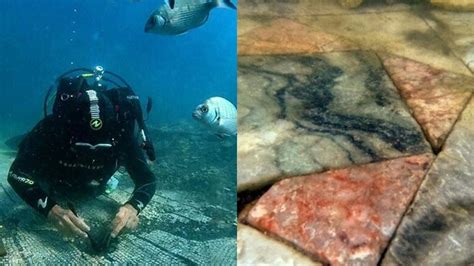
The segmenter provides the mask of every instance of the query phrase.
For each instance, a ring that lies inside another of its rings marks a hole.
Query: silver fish
[[[220,97],[213,97],[208,99],[203,103],[197,106],[195,110],[192,114],[193,118],[201,122],[213,131],[215,135],[221,138],[235,136],[237,133],[237,111],[235,106],[230,102],[224,98]]]
[[[145,25],[145,32],[166,35],[177,35],[185,33],[191,29],[201,26],[208,20],[210,10],[216,7],[220,7],[236,9],[236,6],[229,0],[170,0],[151,14]]]

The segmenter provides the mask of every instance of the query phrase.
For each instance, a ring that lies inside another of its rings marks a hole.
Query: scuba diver
[[[44,105],[45,117],[29,132],[19,145],[19,151],[8,173],[8,182],[17,194],[27,203],[54,224],[61,233],[68,235],[76,235],[87,237],[90,227],[81,219],[70,205],[62,206],[59,199],[65,195],[94,193],[100,194],[104,191],[108,181],[121,165],[125,168],[136,186],[129,200],[120,207],[113,221],[110,236],[114,238],[125,229],[135,229],[139,220],[138,215],[149,202],[154,195],[156,188],[155,176],[150,169],[143,151],[144,149],[150,161],[155,161],[154,148],[145,125],[139,99],[124,79],[117,75],[98,66],[93,70],[82,68],[69,71],[59,77],[54,86],[49,89]],[[48,102],[54,101],[52,114],[48,114]],[[111,83],[114,88],[107,88]]]

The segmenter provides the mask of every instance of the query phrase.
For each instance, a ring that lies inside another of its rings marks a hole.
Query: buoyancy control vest
[[[135,94],[133,90],[123,78],[109,71],[104,71],[101,67],[97,67],[93,70],[84,68],[74,69],[63,74],[56,80],[56,84],[50,87],[44,102],[44,113],[45,117],[49,115],[48,112],[49,103],[54,101],[52,108],[52,116],[62,123],[66,123],[69,128],[80,128],[81,133],[96,138],[106,138],[113,133],[113,130],[121,128],[130,132],[134,131],[136,122],[142,141],[141,145],[150,160],[154,161],[156,158],[154,147],[145,123],[139,97]],[[147,112],[151,110],[151,100],[149,97]],[[92,85],[87,81],[93,79]],[[112,87],[108,87],[111,83]]]

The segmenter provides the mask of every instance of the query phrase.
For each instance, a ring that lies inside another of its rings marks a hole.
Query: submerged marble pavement
[[[321,264],[313,261],[309,258],[298,252],[292,248],[282,243],[267,236],[251,227],[239,223],[238,230],[238,245],[237,254],[239,265],[247,265],[249,266],[266,264],[267,265],[291,265],[308,266],[312,265],[316,266]]]
[[[406,208],[417,190],[430,164],[432,157],[431,153],[397,159],[345,169],[330,171],[320,174],[291,178],[279,182],[260,198],[256,204],[250,211],[246,219],[250,225],[278,236],[296,245],[319,260],[332,265],[375,265],[378,261],[383,250],[386,246]]]
[[[473,29],[474,13],[447,12],[415,4],[384,4],[403,1],[365,1],[358,9],[342,9],[337,1],[315,0],[242,0],[239,4],[239,123],[238,172],[239,206],[238,263],[244,265],[261,262],[283,265],[306,265],[306,258],[325,264],[377,265],[474,265],[474,219],[472,209],[473,174],[471,153],[474,104],[470,103],[474,89],[472,74],[474,70]],[[264,250],[274,250],[283,256],[265,256]],[[406,135],[420,137],[416,142]],[[403,128],[403,135],[395,128]]]
[[[381,265],[474,265],[474,191],[474,99],[469,104],[447,140],[446,147],[438,156],[419,191],[414,203],[404,218],[390,247]]]
[[[140,215],[140,224],[137,231],[125,233],[112,243],[109,252],[102,254],[94,254],[88,242],[75,239],[73,243],[65,241],[46,220],[24,203],[14,192],[6,181],[7,172],[15,155],[15,151],[5,150],[0,152],[0,239],[7,254],[0,256],[0,265],[97,265],[107,264],[195,265],[234,265],[236,259],[235,184],[235,146],[223,147],[221,141],[200,131],[199,125],[192,122],[175,125],[163,125],[159,128],[150,130],[157,149],[157,162],[152,168],[158,179],[158,189],[153,199]],[[120,182],[118,188],[110,194],[74,202],[77,211],[91,227],[93,232],[99,232],[109,225],[119,206],[128,199],[133,190],[133,185],[128,175],[117,172],[116,176]]]
[[[259,27],[239,37],[238,56],[244,55],[283,54],[306,53],[315,53],[352,50],[357,49],[357,45],[346,39],[323,32],[317,32],[306,26],[288,19],[271,20],[268,26]],[[293,40],[299,40],[296,42]]]
[[[469,100],[474,90],[474,79],[471,77],[449,72],[429,66],[413,60],[384,53],[381,56],[385,68],[398,89],[412,111],[414,116],[423,129],[434,150],[438,152],[457,119]]]
[[[239,103],[238,174],[238,191],[257,188],[285,177],[323,171],[330,169],[427,152],[431,149],[424,138],[419,126],[411,116],[392,83],[386,74],[378,58],[373,52],[359,52],[329,53],[309,56],[291,55],[269,56],[239,56],[238,99]]]
[[[423,13],[423,17],[430,26],[446,43],[449,47],[467,66],[474,74],[474,26],[474,16],[472,16],[472,12],[451,12],[436,10],[431,10],[428,12]],[[471,5],[474,6],[474,2],[472,1]]]

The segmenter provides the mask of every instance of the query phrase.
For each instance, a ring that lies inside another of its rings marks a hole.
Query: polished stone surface
[[[343,38],[329,34],[325,32],[316,32],[306,26],[288,19],[274,19],[267,25],[258,27],[238,37],[238,55],[277,54],[312,53],[353,50],[358,48],[355,44]]]
[[[319,174],[290,178],[277,183],[265,194],[261,198],[248,214],[247,221],[253,226],[282,238],[309,253],[332,265],[376,265],[382,252],[386,246],[402,216],[415,194],[432,160],[432,154],[423,154],[338,170],[334,170]]]
[[[409,10],[410,6],[405,4],[399,3],[387,6],[380,3],[373,2],[356,9],[350,9],[344,8],[335,0],[298,0],[294,1],[280,0],[267,0],[263,1],[257,0],[239,0],[238,17],[238,36],[242,35],[255,28],[263,26],[268,26],[273,20],[286,18],[291,20],[295,20],[299,17],[304,16],[337,16],[345,14],[370,13],[391,12],[396,11]],[[326,32],[327,35],[332,33],[326,29],[324,30],[317,30],[317,32]]]
[[[444,148],[435,161],[418,193],[414,203],[404,218],[381,265],[474,265],[474,169],[474,99],[470,103],[462,114],[460,120],[455,126],[453,131],[448,138]]]
[[[239,42],[244,41],[246,51],[256,54],[321,53],[332,47],[334,37],[364,50],[374,50],[382,58],[387,55],[384,68],[390,75],[409,110],[401,112],[402,116],[409,112],[418,122],[435,151],[441,151],[440,156],[432,171],[437,176],[425,185],[428,196],[419,196],[421,202],[408,214],[405,228],[393,243],[383,265],[474,265],[472,195],[472,171],[471,163],[472,137],[468,133],[474,121],[457,125],[457,121],[469,98],[472,82],[468,77],[474,72],[474,13],[451,12],[425,5],[400,4],[422,1],[366,0],[361,6],[352,9],[342,8],[338,0],[241,0],[239,4]],[[340,106],[339,111],[348,116],[361,115],[361,111],[351,105],[359,96],[367,102],[374,102],[374,96],[357,90],[370,71],[356,60],[341,59],[354,69],[361,68],[360,73],[346,76],[348,66],[344,68],[344,75],[336,76],[333,84],[294,63],[290,65],[285,58],[280,65],[261,69],[248,66],[238,83],[245,85],[246,91],[238,93],[246,96],[239,99],[239,114],[245,121],[244,141],[239,142],[239,163],[249,165],[248,172],[239,166],[239,196],[254,195],[240,205],[239,221],[245,222],[250,211],[254,210],[255,200],[267,187],[253,191],[244,189],[260,187],[264,184],[272,184],[284,176],[292,176],[279,168],[293,170],[288,165],[299,165],[298,169],[313,173],[336,168],[346,165],[352,168],[359,163],[359,157],[352,154],[360,148],[341,141],[347,136],[340,133],[353,132],[337,119],[327,119],[343,126],[345,130],[328,132],[323,139],[321,132],[306,134],[291,121],[304,121],[303,114],[312,113],[327,115],[323,112],[297,112],[305,109],[291,89],[301,82],[306,86],[305,77],[309,72],[321,86],[347,88],[347,94],[338,93],[328,109],[332,111],[334,106]],[[303,203],[307,196],[303,188],[295,193],[295,200]],[[256,60],[262,65],[275,65],[274,61],[263,56]],[[274,84],[281,84],[289,93],[276,93]],[[381,108],[380,117],[392,121],[398,121],[385,115],[386,109]],[[355,142],[366,143],[368,138],[356,135]],[[314,63],[311,68],[322,74],[320,64]],[[287,213],[297,212],[297,208],[285,205]],[[277,102],[291,103],[289,108],[280,108]],[[345,159],[350,155],[355,156],[357,162],[351,162]],[[272,119],[284,113],[288,114],[286,119]],[[376,251],[367,256],[373,259],[373,264],[381,264],[373,258]],[[254,57],[242,56],[249,65]],[[291,139],[288,145],[282,145],[284,139]],[[399,174],[394,168],[386,173]],[[291,77],[297,82],[284,82]],[[326,60],[333,66],[336,60]],[[281,236],[269,235],[281,241]],[[372,115],[379,117],[377,108]],[[362,238],[364,231],[355,235]],[[279,158],[288,158],[282,164]],[[291,182],[291,177],[282,182]],[[405,201],[403,209],[409,205]],[[288,155],[282,156],[284,150]],[[443,145],[448,136],[448,142]]]
[[[450,10],[461,11],[474,11],[474,1],[472,0],[430,0],[430,3],[435,6]]]
[[[237,258],[238,262],[237,265],[245,266],[270,265],[293,266],[299,266],[322,265],[312,260],[306,256],[280,241],[273,239],[253,228],[239,223],[237,234]]]
[[[448,43],[440,39],[437,33],[427,24],[425,20],[414,12],[409,11],[369,13],[362,13],[332,16],[303,16],[294,18],[298,21],[310,27],[316,31],[321,31],[346,38],[356,43],[364,49],[370,49],[388,52],[415,60],[432,66],[438,68],[467,75],[471,75],[471,73],[462,60],[460,60],[450,47]]]
[[[349,9],[356,6],[362,0],[239,0],[239,16],[263,16],[288,17],[293,18],[299,16],[326,15],[337,15],[359,13],[369,13],[390,12],[402,10],[408,10],[410,6],[403,3],[395,3],[388,5],[380,1],[373,1],[367,0],[356,9]]]
[[[454,52],[468,67],[474,73],[474,17],[472,12],[454,12],[435,10],[429,10],[431,11],[421,13],[426,22],[427,22]]]
[[[363,2],[363,0],[338,0],[339,3],[342,7],[347,8],[355,8],[360,6]]]
[[[369,162],[427,152],[430,148],[418,126],[407,110],[396,89],[386,74],[377,56],[369,52],[347,52],[305,56],[296,55],[280,56],[239,56],[238,93],[239,113],[238,164],[238,190],[254,189],[288,176],[300,175]]]
[[[422,127],[434,150],[438,151],[441,147],[457,119],[469,100],[474,89],[474,78],[437,69],[429,66],[409,59],[396,56],[390,54],[380,53],[385,68],[398,89],[412,111],[417,121]]]

